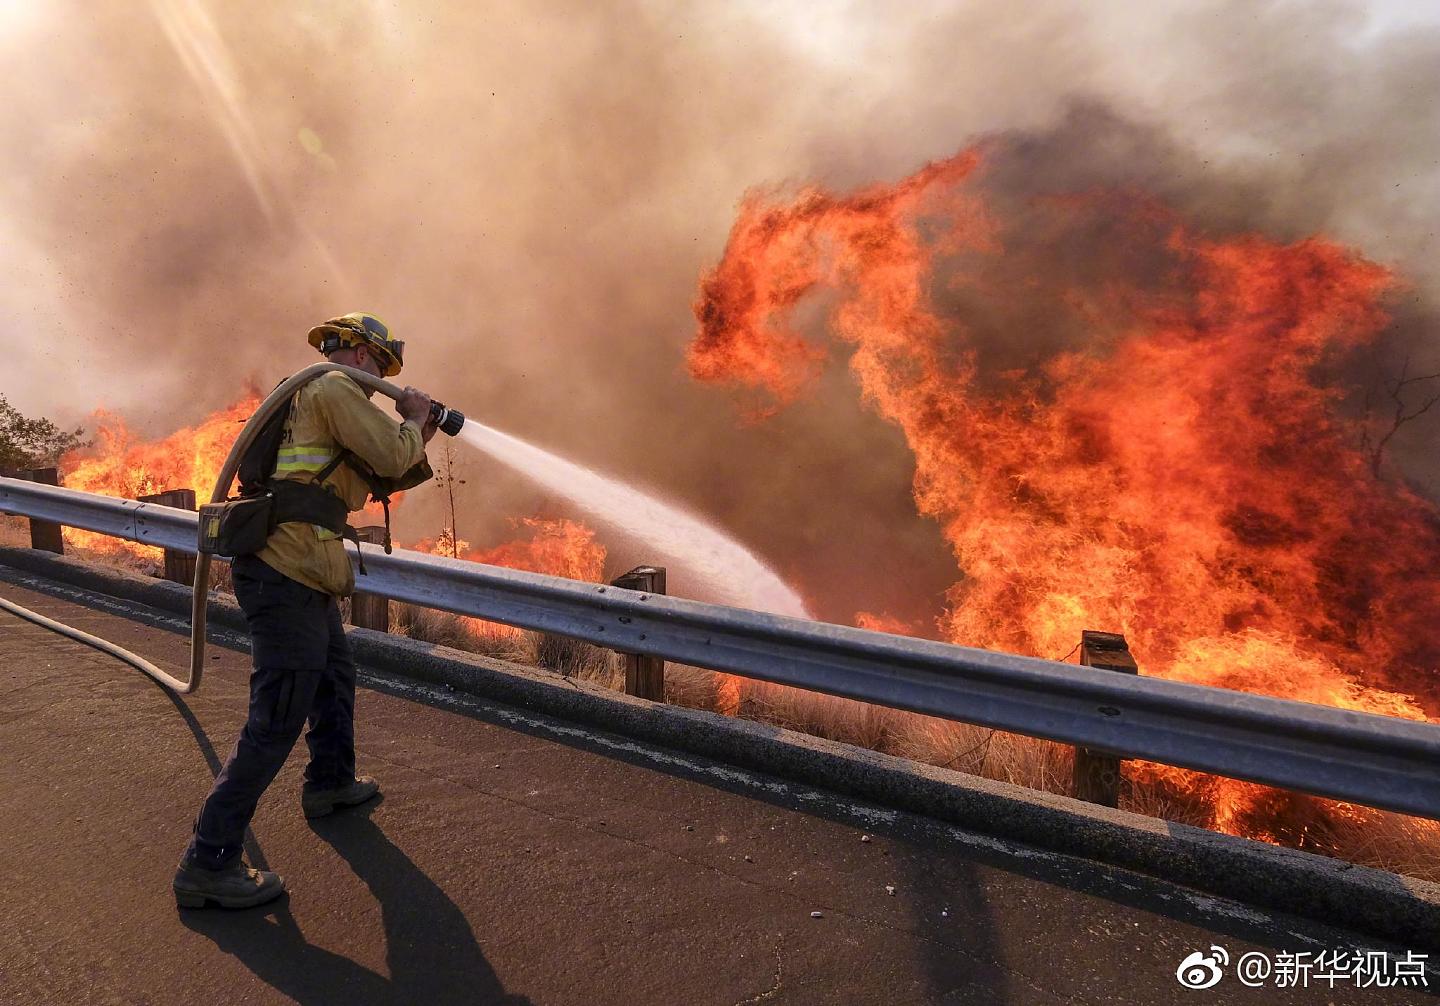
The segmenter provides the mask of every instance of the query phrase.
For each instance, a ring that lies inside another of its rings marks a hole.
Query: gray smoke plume
[[[1440,204],[1439,33],[1432,24],[1393,25],[1360,3],[1207,3],[1158,10],[1129,3],[842,4],[438,3],[227,4],[158,0],[146,7],[72,2],[8,13],[0,43],[14,77],[1,113],[1,319],[9,345],[1,390],[19,407],[70,423],[105,405],[158,435],[233,401],[247,380],[266,387],[314,358],[303,337],[314,322],[355,308],[377,311],[411,344],[406,380],[494,425],[666,494],[713,518],[774,562],[831,619],[865,608],[923,620],[956,572],[936,529],[913,514],[910,456],[899,434],[859,404],[850,375],[833,364],[816,393],[767,424],[745,425],[725,392],[693,383],[683,371],[698,277],[719,255],[738,200],[748,188],[814,182],[838,189],[899,178],[984,136],[1002,134],[1030,185],[1142,187],[1217,233],[1256,229],[1285,239],[1323,232],[1402,272],[1411,285],[1396,303],[1397,333],[1373,364],[1384,375],[1409,355],[1413,373],[1438,371],[1433,335],[1440,271],[1433,254],[1433,207]],[[460,535],[482,545],[505,538],[507,517],[569,511],[483,458],[465,456]],[[1434,490],[1430,421],[1408,425],[1394,447],[1409,476]],[[438,496],[420,491],[399,512],[401,537],[434,535],[443,519]],[[643,545],[611,541],[612,566],[644,561]]]

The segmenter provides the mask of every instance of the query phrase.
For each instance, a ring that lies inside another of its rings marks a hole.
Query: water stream
[[[511,435],[469,419],[459,435],[462,440],[567,499],[593,518],[632,538],[642,541],[653,551],[653,560],[670,568],[669,582],[675,593],[724,604],[801,617],[810,617],[801,598],[770,568],[744,546],[705,521],[632,486],[565,459]]]

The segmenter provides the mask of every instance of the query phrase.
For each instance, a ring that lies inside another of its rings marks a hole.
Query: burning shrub
[[[787,198],[769,191],[746,197],[719,263],[701,281],[689,362],[692,375],[765,395],[761,415],[783,408],[811,388],[830,349],[797,320],[808,297],[827,295],[829,336],[846,350],[865,403],[902,431],[915,460],[913,491],[918,512],[937,520],[960,566],[938,629],[955,643],[1054,658],[1069,651],[1087,627],[1125,633],[1144,673],[1418,719],[1440,711],[1435,668],[1440,665],[1440,509],[1400,484],[1379,478],[1363,446],[1363,421],[1343,418],[1345,359],[1378,339],[1389,322],[1382,300],[1396,283],[1385,269],[1321,237],[1286,243],[1253,233],[1216,236],[1141,193],[1056,188],[1057,171],[1036,171],[1023,142],[999,139],[926,167],[902,181],[841,195],[811,186]],[[1296,833],[1359,810],[1278,799],[1273,791],[1156,766],[1137,766],[1137,776],[1172,799],[1209,808],[1204,824],[1263,837]],[[1049,757],[1013,775],[1030,785],[1047,786]]]

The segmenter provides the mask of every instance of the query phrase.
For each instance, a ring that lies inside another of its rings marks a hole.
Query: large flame
[[[95,414],[95,439],[93,445],[71,453],[60,462],[66,487],[130,499],[177,488],[191,488],[207,496],[236,437],[259,403],[259,397],[252,394],[211,415],[196,426],[184,428],[157,440],[145,440],[136,436],[119,416],[102,410]]]
[[[68,453],[61,461],[62,483],[69,488],[129,499],[176,489],[194,489],[199,503],[209,501],[221,469],[239,433],[260,404],[260,396],[252,390],[230,406],[214,412],[199,423],[155,440],[136,435],[119,415],[103,410],[96,411],[92,424],[96,434],[90,446]],[[71,528],[63,529],[66,541],[79,547],[106,554],[127,553],[141,558],[158,554],[158,550],[132,542]],[[350,522],[357,526],[382,523],[384,513],[378,504],[369,504]],[[391,496],[392,509],[402,500],[403,492]]]
[[[1374,476],[1353,424],[1337,413],[1345,388],[1329,366],[1377,338],[1389,321],[1380,301],[1395,282],[1385,269],[1321,237],[1286,244],[1255,234],[1209,237],[1155,201],[1126,193],[1045,193],[1020,202],[988,197],[984,148],[933,164],[896,185],[842,195],[811,187],[790,198],[754,193],[742,205],[721,261],[703,280],[689,365],[694,376],[760,392],[762,416],[802,396],[828,352],[796,319],[806,295],[830,292],[829,331],[846,347],[865,402],[902,430],[915,459],[914,496],[920,512],[938,521],[964,575],[951,589],[939,631],[954,642],[1055,658],[1070,653],[1084,628],[1123,632],[1146,674],[1416,719],[1440,708],[1434,627],[1440,620],[1440,510],[1404,487]],[[1284,831],[1288,803],[1272,790],[1139,764],[1138,778],[1205,801],[1212,826],[1268,837]],[[1023,308],[1057,318],[1048,340],[1003,323]]]
[[[519,534],[514,540],[489,548],[476,548],[463,538],[456,538],[448,528],[437,538],[421,540],[411,547],[431,554],[448,555],[470,561],[581,580],[597,581],[602,578],[606,552],[605,546],[595,540],[595,532],[582,523],[573,520],[530,517],[512,520],[511,525]]]
[[[229,407],[216,411],[194,427],[186,427],[160,439],[149,440],[136,436],[119,416],[102,410],[95,413],[93,445],[73,452],[61,460],[62,483],[69,488],[130,499],[174,489],[194,489],[200,502],[208,500],[227,456],[244,423],[259,405],[259,396],[251,392]],[[66,527],[64,534],[67,542],[86,549],[106,553],[128,552],[137,556],[151,556],[157,550],[126,541]]]
[[[510,520],[512,526],[519,534],[512,540],[490,548],[476,548],[447,528],[436,538],[422,539],[411,546],[417,550],[439,555],[446,555],[470,561],[581,580],[598,581],[602,579],[606,554],[605,546],[595,540],[595,532],[583,524],[573,520],[530,517]],[[483,637],[519,636],[523,631],[515,627],[476,618],[465,617],[460,620],[471,632]]]

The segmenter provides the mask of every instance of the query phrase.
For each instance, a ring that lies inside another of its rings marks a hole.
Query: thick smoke
[[[739,423],[732,400],[684,375],[697,279],[718,257],[738,201],[749,187],[815,182],[840,188],[900,177],[987,134],[1005,133],[1013,160],[1002,173],[1015,198],[1059,186],[1143,189],[1218,232],[1255,228],[1285,239],[1322,231],[1400,269],[1413,286],[1394,306],[1401,323],[1375,370],[1392,375],[1408,352],[1414,374],[1436,371],[1431,321],[1440,290],[1429,207],[1440,204],[1440,133],[1432,125],[1440,72],[1440,36],[1434,28],[1377,31],[1357,5],[1221,3],[1137,16],[1135,4],[923,5],[849,5],[796,15],[790,5],[526,4],[499,7],[454,3],[232,5],[159,0],[146,9],[75,3],[9,16],[0,44],[16,77],[0,115],[5,281],[0,314],[11,348],[1,389],[22,407],[70,421],[106,404],[157,435],[231,402],[248,379],[265,386],[313,359],[302,338],[313,322],[356,307],[378,311],[412,344],[406,379],[501,428],[661,491],[716,519],[773,561],[832,619],[866,608],[920,621],[938,610],[955,562],[909,498],[913,464],[898,432],[864,408],[844,367],[831,366],[818,393],[766,424]],[[485,459],[462,455],[461,536],[483,545],[500,539],[509,516],[567,512]],[[1038,340],[1079,337],[1038,323],[1020,306],[990,320],[996,365]],[[1426,456],[1434,425],[1410,423],[1393,448],[1409,475],[1435,488]],[[437,495],[415,493],[399,515],[401,536],[433,535],[445,518]],[[612,541],[612,565],[644,561],[643,545]]]

